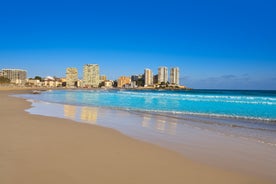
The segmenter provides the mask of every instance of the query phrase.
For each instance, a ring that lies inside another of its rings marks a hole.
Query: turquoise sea
[[[54,91],[48,91],[38,95],[22,95],[28,98],[51,102],[75,105],[103,107],[146,112],[159,113],[165,113],[171,115],[194,115],[206,117],[217,117],[241,119],[254,120],[258,120],[273,124],[276,123],[276,91],[248,91],[226,90],[207,90],[173,91],[165,90],[161,91],[153,90],[58,90]]]
[[[275,140],[276,136],[276,91],[256,91],[234,90],[149,90],[105,90],[101,89],[97,90],[52,90],[43,92],[39,95],[29,94],[20,95],[25,98],[47,102],[71,105],[114,109],[118,110],[122,110],[134,113],[145,113],[153,115],[158,115],[172,118],[180,120],[190,120],[199,123],[203,126],[208,126],[212,128],[220,129],[230,127],[235,127],[235,133],[243,134],[245,128],[247,133],[255,130],[260,132],[250,133],[258,139],[266,140],[270,142]]]

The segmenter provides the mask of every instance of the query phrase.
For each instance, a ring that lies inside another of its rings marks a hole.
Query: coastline
[[[1,143],[0,166],[0,183],[89,183],[93,182],[98,183],[185,183],[270,183],[264,179],[255,178],[238,173],[234,173],[203,165],[193,161],[188,160],[184,156],[172,151],[147,143],[132,139],[112,129],[93,125],[83,124],[79,124],[67,119],[55,118],[29,114],[23,110],[30,107],[30,103],[23,99],[7,96],[14,93],[25,93],[31,90],[10,91],[0,91],[1,101],[1,107],[0,139]]]

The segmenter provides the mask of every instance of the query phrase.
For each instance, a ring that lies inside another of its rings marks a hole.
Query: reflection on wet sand
[[[63,105],[64,115],[64,117],[78,121],[79,120],[86,123],[93,124],[106,124],[103,122],[101,123],[101,121],[97,122],[98,120],[105,119],[105,117],[100,117],[105,115],[103,115],[103,108],[101,113],[99,113],[99,108],[95,107],[89,107],[85,106],[83,107],[79,107],[71,105]],[[176,133],[177,125],[177,119],[168,118],[155,116],[153,117],[149,115],[142,115],[137,119],[138,123],[137,125],[139,125],[139,121],[142,128],[145,128],[157,131],[157,132],[162,133],[173,135],[177,134]],[[125,120],[130,119],[132,119],[132,114],[121,111],[113,111],[111,112],[116,112],[114,118],[111,118],[114,120],[122,118]]]
[[[64,116],[70,119],[71,119],[75,120],[76,118],[76,106],[68,105],[64,105]]]
[[[145,128],[153,129],[161,133],[167,133],[165,134],[175,135],[176,133],[177,124],[177,120],[175,119],[170,119],[166,118],[164,119],[153,117],[153,118],[149,116],[143,116],[143,118],[141,124],[142,127]]]
[[[79,107],[71,105],[63,105],[64,117],[74,120],[78,121],[79,119],[85,122],[86,123],[93,124],[97,124],[98,116],[98,108],[94,107]]]
[[[97,124],[98,112],[98,108],[94,107],[81,107],[81,114],[80,119],[88,123],[93,124]]]

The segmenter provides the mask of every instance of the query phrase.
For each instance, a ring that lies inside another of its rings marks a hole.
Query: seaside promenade
[[[187,159],[182,155],[169,150],[164,149],[157,146],[130,138],[112,129],[92,125],[76,123],[70,120],[28,114],[24,110],[30,107],[31,104],[23,99],[8,96],[17,93],[30,93],[32,90],[12,90],[0,90],[0,97],[1,101],[0,112],[1,119],[0,124],[0,184],[24,183],[28,184],[37,183],[64,183],[68,184],[73,183],[129,183],[195,183],[203,183],[207,184],[224,183],[271,183],[265,179],[252,176],[246,176],[240,173],[231,172],[201,164]]]

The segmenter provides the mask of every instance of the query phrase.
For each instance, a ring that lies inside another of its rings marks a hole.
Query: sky
[[[141,0],[137,1],[123,0],[102,0],[96,1],[90,0],[42,0],[38,1],[0,0],[0,69],[7,68],[16,68],[28,70],[28,77],[40,76],[44,77],[49,76],[65,77],[66,67],[77,67],[81,79],[83,64],[100,64],[100,75],[106,75],[108,79],[114,80],[123,75],[127,76],[143,73],[145,68],[151,68],[156,75],[159,66],[180,67],[180,78],[181,84],[192,88],[209,89],[247,89],[276,90],[276,1],[272,0],[154,0]]]

